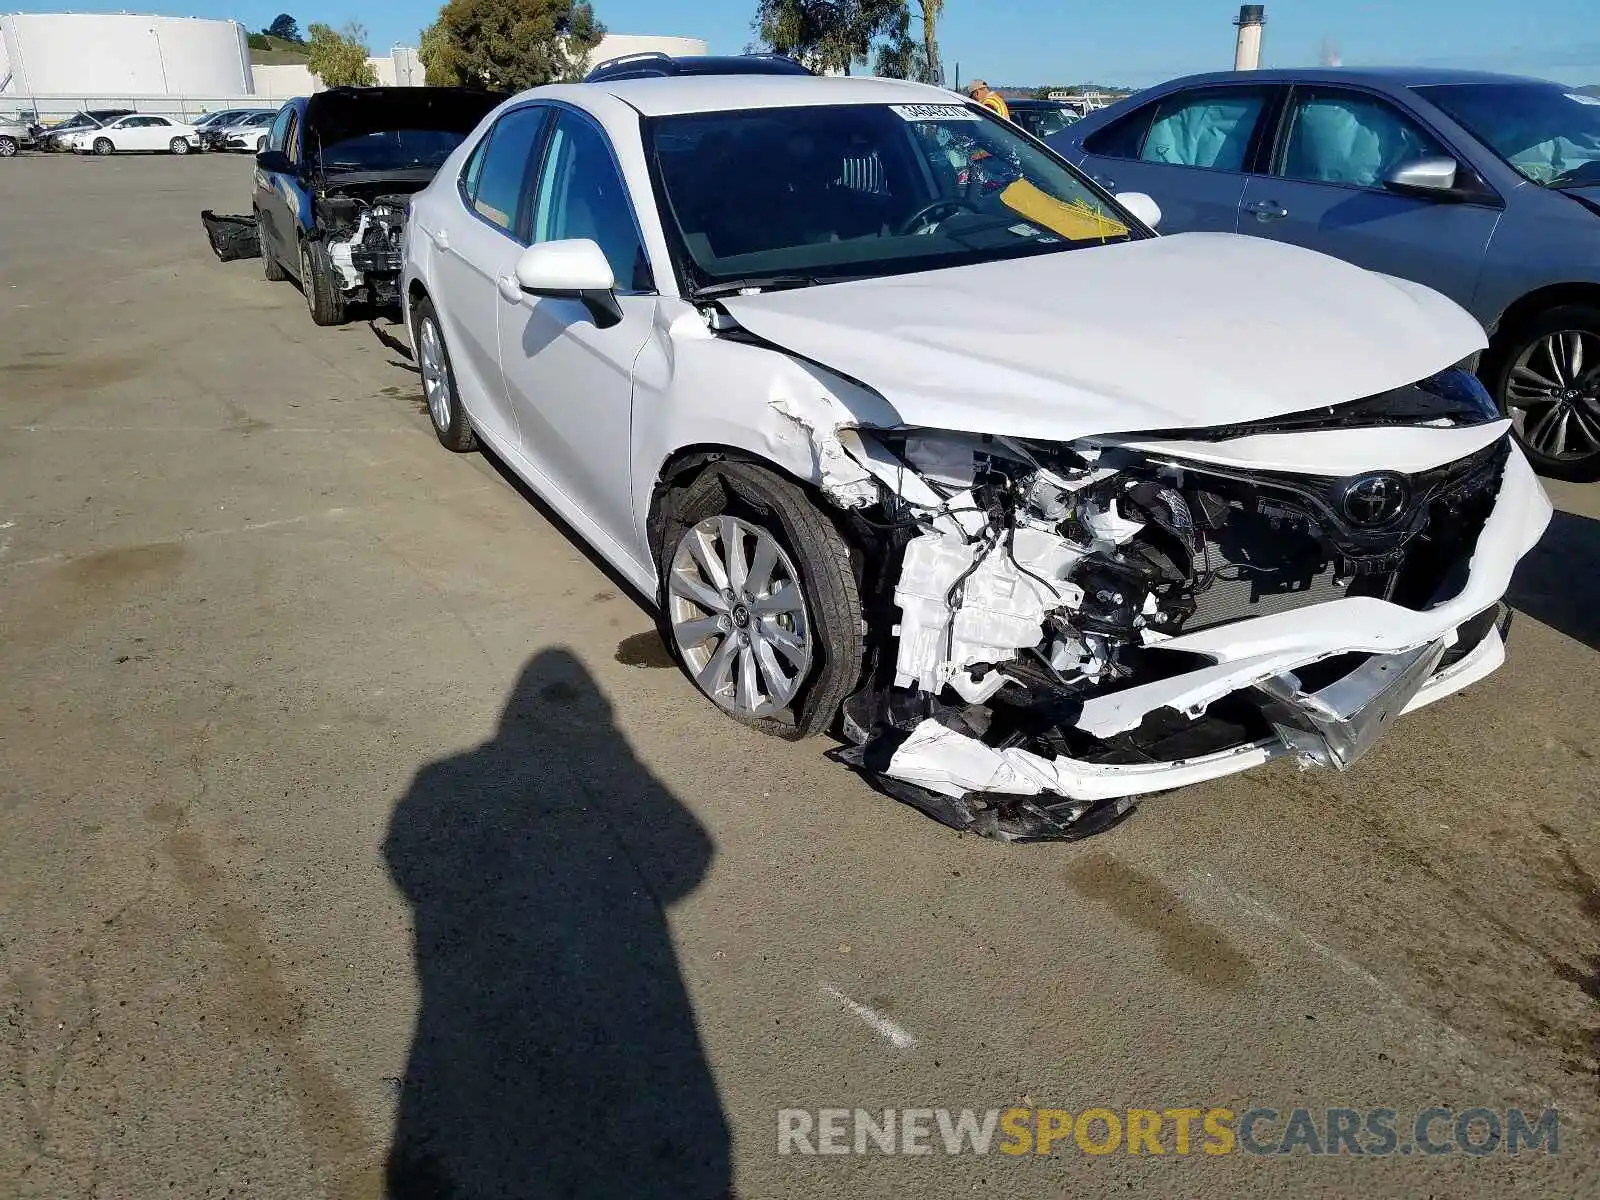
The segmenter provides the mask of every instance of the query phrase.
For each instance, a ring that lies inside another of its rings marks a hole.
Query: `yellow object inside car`
[[[1002,203],[1028,220],[1072,241],[1103,241],[1127,236],[1130,230],[1123,224],[1080,201],[1068,203],[1051,196],[1025,179],[1017,179],[1000,193]]]

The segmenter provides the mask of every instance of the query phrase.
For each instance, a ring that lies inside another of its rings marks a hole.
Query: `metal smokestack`
[[[1243,71],[1254,70],[1260,68],[1263,29],[1265,22],[1265,4],[1246,4],[1241,6],[1239,16],[1235,23],[1238,29],[1235,59],[1235,70]]]

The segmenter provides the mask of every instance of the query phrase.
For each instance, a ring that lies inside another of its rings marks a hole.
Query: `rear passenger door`
[[[299,187],[291,174],[265,172],[258,166],[255,172],[255,206],[265,241],[264,251],[297,273],[299,269],[299,227],[297,216],[300,203]],[[268,149],[283,151],[296,166],[298,108],[287,104],[276,116],[268,135]]]
[[[450,352],[452,368],[473,420],[502,453],[519,447],[518,422],[514,408],[508,401],[500,367],[501,279],[513,276],[516,261],[527,243],[525,218],[533,195],[533,179],[552,115],[548,105],[532,104],[505,111],[470,154],[457,181],[458,206],[446,206],[450,216],[435,229],[422,218],[408,236],[430,238],[436,306]]]
[[[1347,87],[1296,86],[1288,100],[1266,173],[1253,178],[1242,200],[1239,231],[1318,250],[1363,267],[1405,277],[1434,288],[1465,305],[1471,301],[1486,249],[1502,210],[1501,203],[1463,156],[1453,153],[1441,136],[1385,96]],[[1384,178],[1398,166],[1424,157],[1454,157],[1458,163],[1458,193],[1433,196],[1402,194],[1387,187]]]
[[[1147,192],[1161,205],[1163,232],[1235,231],[1249,170],[1260,158],[1272,125],[1271,110],[1282,89],[1262,84],[1213,86],[1176,92],[1150,103],[1086,138],[1083,168],[1110,192]]]

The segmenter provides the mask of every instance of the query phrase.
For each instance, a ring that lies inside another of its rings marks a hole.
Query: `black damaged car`
[[[425,187],[451,152],[505,96],[480,89],[429,87],[335,88],[288,102],[279,112],[256,163],[254,210],[267,279],[298,278],[316,325],[340,324],[350,303],[396,304],[401,264],[401,236],[411,195]]]

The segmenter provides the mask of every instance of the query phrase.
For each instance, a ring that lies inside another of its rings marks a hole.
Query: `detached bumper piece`
[[[261,256],[259,237],[255,217],[246,215],[220,215],[210,210],[202,210],[201,217],[211,247],[221,261],[231,261],[239,259],[256,258]]]

